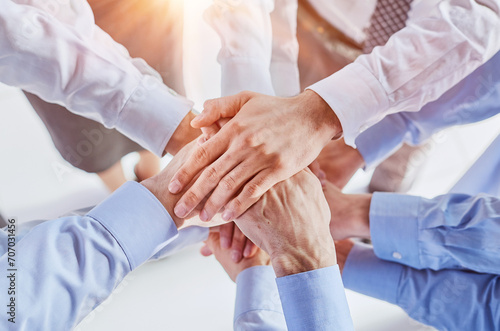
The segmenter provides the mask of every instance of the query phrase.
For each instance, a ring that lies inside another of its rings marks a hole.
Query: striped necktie
[[[367,37],[363,49],[364,53],[371,53],[374,47],[386,45],[385,44],[393,34],[405,27],[409,12],[411,8],[411,4],[413,0],[378,0],[375,10],[370,22],[370,26],[367,30]]]

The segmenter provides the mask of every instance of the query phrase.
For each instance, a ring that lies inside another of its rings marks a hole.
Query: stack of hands
[[[312,123],[288,128],[288,124],[274,127],[283,129],[282,135],[297,129],[299,134],[290,135],[299,139],[305,136],[299,130],[316,131],[316,139],[331,140],[321,152],[307,146],[322,146],[312,139],[310,144],[299,143],[305,149],[300,153],[294,150],[293,155],[304,155],[300,160],[286,154],[288,150],[278,142],[266,140],[267,136],[275,135],[262,130],[262,123],[267,123],[269,115],[278,121],[280,117],[267,109],[259,114],[260,105],[273,105],[272,101],[280,98],[269,99],[261,94],[245,92],[235,96],[206,101],[204,112],[192,121],[192,126],[202,129],[203,134],[198,140],[187,145],[164,172],[149,181],[155,181],[154,185],[143,184],[168,204],[167,210],[174,210],[174,220],[180,227],[195,225],[212,227],[210,235],[201,252],[205,257],[214,253],[233,280],[243,270],[251,266],[272,264],[277,277],[294,274],[339,264],[341,271],[352,244],[347,238],[356,237],[369,238],[369,211],[371,195],[345,195],[340,190],[363,164],[363,160],[359,152],[327,133],[326,126],[336,126],[335,120],[331,125],[323,119],[332,117],[332,110],[327,107],[328,114]],[[313,99],[304,102],[321,102],[313,91],[304,94]],[[284,107],[276,105],[277,109],[288,109]],[[314,153],[320,153],[315,160]]]

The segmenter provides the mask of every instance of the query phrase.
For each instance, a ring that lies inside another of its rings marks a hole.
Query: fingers
[[[222,178],[213,192],[206,202],[201,213],[208,218],[207,221],[213,218],[236,194],[254,173],[262,169],[258,168],[249,170],[250,167],[255,166],[255,162],[249,161],[248,160],[241,163]]]
[[[183,195],[176,205],[174,211],[178,217],[186,217],[184,216],[180,216],[181,213],[185,215],[188,214],[198,206],[202,201],[206,197],[218,186],[221,180],[227,173],[231,171],[234,166],[238,166],[238,160],[233,158],[231,151],[230,150],[212,164],[202,171],[201,175],[195,182]],[[215,214],[208,214],[206,210],[202,210],[200,214],[200,219],[205,222],[209,221]],[[235,195],[237,191],[235,189],[228,192],[231,195]]]
[[[234,263],[237,263],[241,261],[243,257],[243,251],[247,241],[246,237],[236,225],[234,229],[231,248],[231,258]]]
[[[240,216],[262,197],[263,194],[267,191],[278,182],[271,176],[273,170],[267,169],[260,172],[244,186],[242,192],[225,206],[225,210],[222,215],[222,219],[229,222]]]
[[[219,229],[220,237],[220,244],[223,249],[228,249],[231,247],[233,238],[233,234],[234,228],[235,226],[233,222],[232,222],[225,224],[221,225]]]
[[[180,167],[170,181],[168,188],[172,194],[176,194],[182,191],[200,171],[217,159],[224,151],[227,145],[215,137],[201,146],[197,146],[184,164],[180,166]],[[188,209],[184,210],[177,210],[176,215],[182,218],[188,213]],[[196,197],[190,197],[201,201],[205,196],[198,196]]]
[[[258,248],[251,240],[247,238],[246,244],[243,253],[243,257],[246,258],[252,258],[258,252]]]
[[[219,233],[216,231],[210,231],[209,235],[207,239],[204,243],[204,246],[200,248],[200,253],[204,256],[209,256],[215,253],[219,248]]]
[[[326,185],[326,174],[320,167],[320,165],[318,161],[316,160],[309,165],[309,168],[320,181],[323,187]]]
[[[249,92],[242,92],[235,95],[226,97],[209,100],[205,101],[203,112],[190,122],[193,128],[199,128],[211,126],[217,121],[222,118],[227,118],[234,117],[238,113],[241,108],[255,93]]]
[[[213,254],[213,252],[208,245],[205,245],[201,247],[200,251],[201,255],[205,256],[206,257],[207,257]]]

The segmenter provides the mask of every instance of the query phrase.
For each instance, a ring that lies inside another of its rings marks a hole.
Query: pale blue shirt
[[[15,274],[15,318],[15,325],[7,320],[12,316],[3,314],[0,323],[0,330],[70,330],[99,304],[104,301],[125,276],[146,261],[160,249],[176,238],[178,231],[170,216],[160,202],[140,183],[130,182],[125,184],[107,199],[84,216],[72,216],[24,226],[17,224],[14,263],[10,265],[8,246],[9,227],[0,230],[0,259],[3,270],[12,269]],[[0,278],[0,288],[4,289],[0,296],[5,305],[11,299],[6,290],[12,283],[5,275]]]
[[[355,139],[356,145],[368,168],[374,167],[393,153],[404,143],[415,145],[420,144],[442,129],[457,125],[462,125],[477,122],[494,116],[500,112],[500,53],[497,53],[494,57],[480,67],[443,95],[437,100],[426,105],[418,112],[403,112],[390,115],[377,124],[365,131]]]
[[[346,288],[399,306],[412,318],[425,324],[430,325],[440,330],[498,330],[500,326],[500,275],[478,273],[470,271],[447,269],[436,271],[428,269],[419,270],[397,263],[382,260],[377,257],[371,247],[361,244],[356,244],[350,252],[343,271],[343,278]]]
[[[234,320],[234,329],[243,331],[260,330],[274,331],[287,330],[291,331],[318,330],[354,330],[338,265],[282,277],[276,278],[271,266],[260,266],[249,268],[241,272],[237,278],[237,291]]]

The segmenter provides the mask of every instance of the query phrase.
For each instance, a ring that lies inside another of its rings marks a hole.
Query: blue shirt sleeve
[[[318,330],[337,330],[341,331],[354,329],[338,265],[334,266],[278,278],[276,280],[288,329],[289,331]]]
[[[372,198],[370,209],[370,225],[371,237],[376,255],[381,259],[401,263],[419,269],[429,268],[434,270],[449,269],[467,269],[479,272],[500,274],[500,257],[498,244],[500,236],[500,198],[484,195],[471,196],[463,194],[449,194],[430,199],[419,197],[390,193],[375,193]]]
[[[356,146],[363,157],[367,168],[375,167],[382,161],[392,154],[405,142],[414,145],[420,144],[442,129],[457,125],[462,125],[477,122],[493,116],[499,113],[500,95],[500,52],[434,102],[428,104],[418,112],[403,112],[390,115],[377,124],[362,133],[356,140]]]
[[[498,330],[500,326],[500,276],[496,275],[476,273],[471,271],[451,270],[434,271],[429,269],[423,270],[418,270],[396,263],[384,261],[376,257],[372,249],[367,245],[356,244],[350,252],[343,271],[343,277],[346,288],[395,304],[407,312],[409,316],[418,321],[441,330]]]
[[[272,266],[256,266],[244,270],[238,276],[236,280],[237,287],[234,320],[234,331],[241,331],[264,330],[269,331],[286,331],[287,329],[278,290],[275,279],[275,274]]]
[[[159,201],[143,185],[129,181],[107,199],[84,216],[74,216],[47,221],[34,226],[28,232],[24,232],[21,225],[17,230],[23,234],[16,243],[14,248],[16,253],[14,265],[8,267],[15,270],[8,273],[12,278],[0,277],[0,289],[14,288],[12,295],[3,290],[0,296],[5,303],[14,298],[15,309],[7,308],[15,313],[0,320],[0,330],[18,329],[23,330],[70,330],[91,311],[109,296],[112,291],[129,272],[143,263],[160,249],[177,236],[177,229],[170,216]],[[8,255],[4,249],[0,264],[5,270],[8,262]],[[7,241],[8,233],[4,228],[0,233],[0,240]],[[12,316],[15,324],[9,321]]]

